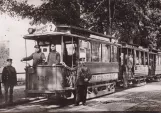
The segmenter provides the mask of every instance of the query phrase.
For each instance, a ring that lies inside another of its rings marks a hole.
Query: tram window
[[[111,62],[116,62],[117,60],[117,47],[115,46],[111,46]]]
[[[160,56],[158,54],[158,65],[160,65]]]
[[[159,60],[161,66],[161,55],[159,55]]]
[[[156,55],[156,65],[159,65],[159,57],[160,56]]]
[[[117,62],[117,48],[118,47],[114,46],[114,62]]]
[[[92,44],[92,51],[91,49],[92,56],[91,54],[92,58],[92,62],[102,62],[100,61],[99,61],[101,56],[98,55],[100,55],[99,52],[100,54],[99,50],[101,50],[100,47],[100,43],[94,42],[90,43]]]
[[[102,62],[109,62],[110,60],[110,46],[109,46],[106,44],[102,44]]]
[[[158,54],[158,62],[157,60],[159,66],[160,64],[160,56]]]
[[[47,48],[43,48],[43,52],[47,52]]]
[[[148,53],[145,53],[145,65],[148,65]]]
[[[140,64],[139,55],[139,51],[136,51],[136,65],[139,65]]]
[[[38,45],[42,46],[49,45],[51,43],[48,41],[40,40],[42,41],[38,41]]]
[[[81,40],[80,41],[80,51],[79,55],[80,53],[80,58],[84,57],[86,62],[90,62],[91,60],[91,43],[89,41]]]
[[[157,64],[160,65],[160,56],[158,54],[158,61],[155,61],[159,63]]]
[[[100,44],[99,49],[99,62],[102,62],[102,44]]]
[[[141,52],[141,65],[144,65],[144,52]]]

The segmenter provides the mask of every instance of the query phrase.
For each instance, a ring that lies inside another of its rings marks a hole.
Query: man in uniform
[[[75,106],[78,106],[80,101],[81,103],[82,101],[83,106],[84,105],[86,104],[86,100],[87,90],[88,83],[92,76],[91,75],[89,70],[84,63],[84,62],[83,58],[80,58],[79,61],[79,65],[77,70],[76,85],[75,84],[76,88],[76,97]]]
[[[47,62],[49,66],[52,66],[60,63],[60,55],[56,50],[56,45],[55,44],[51,44],[51,51],[48,56]]]
[[[130,79],[133,75],[132,71],[133,63],[133,59],[132,54],[131,52],[129,56],[127,55],[125,55],[125,66],[123,68],[123,84],[124,88],[127,88],[128,86],[128,79]]]
[[[7,59],[7,66],[3,68],[2,75],[2,82],[4,86],[5,92],[5,103],[7,103],[8,99],[8,90],[10,87],[10,91],[9,102],[13,103],[11,102],[13,102],[13,90],[15,85],[17,85],[17,77],[15,68],[12,66],[12,59]]]
[[[22,58],[21,62],[22,61],[26,61],[34,59],[33,60],[33,67],[37,67],[35,66],[40,65],[44,63],[46,58],[45,57],[44,53],[42,53],[40,47],[37,45],[35,45],[34,48],[35,48],[35,52],[33,53],[28,57]]]
[[[128,72],[129,78],[131,78],[133,73],[132,69],[133,67],[133,59],[132,54],[131,52],[127,60],[127,66],[128,70],[127,68]]]
[[[24,58],[23,57],[21,61],[24,61],[33,60],[33,68],[34,74],[31,74],[33,75],[29,78],[29,82],[31,86],[31,89],[36,89],[38,87],[37,84],[37,79],[38,81],[37,76],[37,72],[36,67],[39,65],[41,65],[45,63],[45,58],[46,60],[45,55],[43,52],[42,53],[40,47],[37,45],[35,45],[34,48],[35,48],[35,52],[30,55],[30,56]]]

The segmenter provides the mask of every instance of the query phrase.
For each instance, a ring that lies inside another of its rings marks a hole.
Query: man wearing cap
[[[47,61],[48,65],[51,66],[55,65],[60,63],[60,55],[56,50],[56,45],[55,44],[51,44],[51,51],[48,56]]]
[[[17,79],[16,70],[12,65],[12,59],[7,59],[7,66],[4,67],[2,73],[2,82],[4,86],[5,92],[5,103],[7,103],[8,101],[8,90],[10,87],[10,91],[9,102],[13,103],[11,102],[13,102],[13,90],[15,85],[17,85]]]
[[[76,85],[76,97],[75,106],[79,105],[79,101],[80,103],[81,101],[84,106],[86,104],[86,100],[87,90],[88,83],[92,76],[91,75],[90,71],[86,65],[85,66],[83,58],[80,58],[79,61],[77,72],[76,82],[75,87]]]
[[[44,53],[42,53],[40,47],[37,45],[35,45],[34,48],[35,48],[35,52],[33,53],[28,57],[22,58],[21,62],[22,61],[26,61],[34,59],[33,60],[33,67],[37,66],[38,65],[42,65],[44,62],[46,58],[45,57]]]

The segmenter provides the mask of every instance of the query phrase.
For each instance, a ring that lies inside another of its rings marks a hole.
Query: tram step
[[[146,85],[146,82],[141,82],[143,83],[138,83],[132,85],[135,87]]]

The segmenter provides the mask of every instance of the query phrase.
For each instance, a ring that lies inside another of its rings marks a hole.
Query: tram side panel
[[[76,73],[73,72],[68,70],[68,71],[62,66],[53,66],[55,67],[47,66],[39,66],[34,69],[30,67],[28,68],[27,69],[26,74],[27,82],[26,90],[26,94],[31,95],[37,96],[38,95],[45,94],[49,96],[51,95],[56,97],[60,96],[61,97],[70,97],[72,93],[75,89],[74,85],[75,79],[74,81],[74,76],[76,76]],[[89,83],[88,90],[87,98],[92,98],[103,95],[115,92],[115,88],[116,82],[118,79],[118,75],[119,69],[118,62],[108,63],[94,63],[90,62],[92,63],[86,63],[87,67],[90,69],[92,76],[92,77]]]
[[[64,88],[68,86],[65,81],[65,72],[66,72],[64,67],[62,66],[37,66],[36,68],[28,67],[26,70],[26,93],[27,95],[31,95],[35,96],[43,94],[51,94],[56,96],[60,94],[64,89]]]
[[[90,81],[89,82],[87,98],[91,98],[107,94],[115,92],[115,88],[116,82],[118,79],[119,67],[118,62],[112,62],[110,63],[86,63],[86,64],[90,70],[92,75],[92,77]]]

